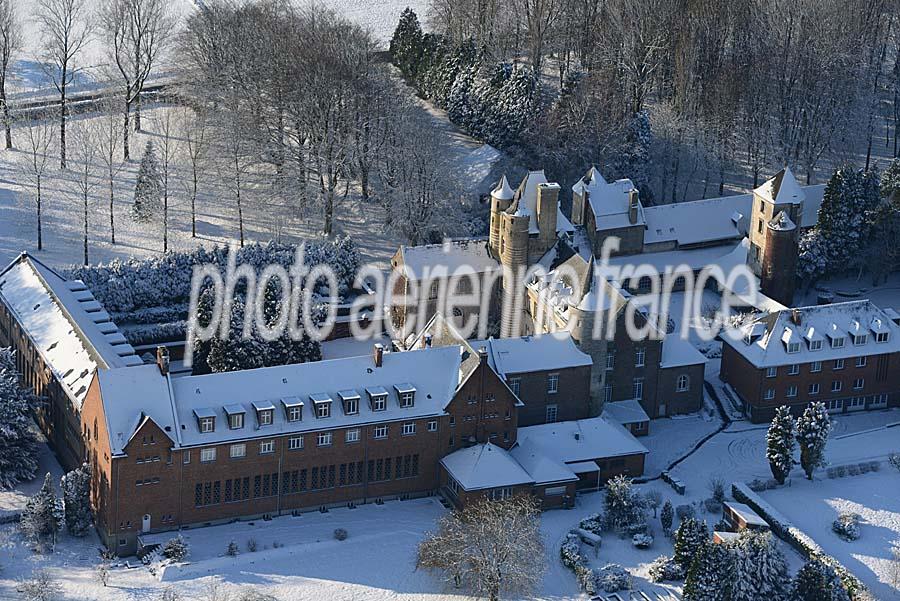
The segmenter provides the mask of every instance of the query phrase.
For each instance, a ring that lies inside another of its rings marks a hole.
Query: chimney
[[[802,325],[802,312],[798,309],[795,308],[791,310],[791,320],[794,324],[798,326]]]
[[[479,361],[482,365],[487,363],[488,355],[487,349],[485,347],[481,347],[478,349]]]
[[[432,334],[426,334],[424,338],[425,349],[426,348],[432,348],[433,338]]]
[[[170,370],[170,361],[169,352],[167,348],[163,346],[157,346],[156,355],[156,363],[162,376],[168,375]]]
[[[638,207],[639,203],[638,198],[638,191],[633,188],[628,192],[628,203],[629,201],[628,214],[629,222],[632,224],[636,224],[638,219]]]
[[[384,347],[381,343],[376,343],[374,346],[374,367],[378,368],[382,367],[383,363]]]

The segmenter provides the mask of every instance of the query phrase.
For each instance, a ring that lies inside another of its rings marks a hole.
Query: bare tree
[[[110,55],[123,81],[124,118],[123,137],[124,156],[127,161],[130,157],[129,134],[131,109],[134,104],[134,131],[141,130],[140,113],[140,97],[150,73],[173,31],[175,22],[168,9],[169,4],[164,0],[106,0],[100,12],[100,21],[109,46]]]
[[[165,108],[156,120],[156,128],[159,133],[161,141],[159,146],[160,150],[162,185],[163,215],[163,252],[167,252],[169,244],[169,180],[172,170],[172,164],[177,151],[177,143],[175,133],[176,122],[173,118],[172,110]]]
[[[92,30],[86,10],[86,0],[38,0],[35,18],[40,25],[43,42],[43,67],[60,95],[60,130],[59,134],[60,156],[60,168],[66,169],[66,123],[68,114],[67,93],[68,89],[81,69],[77,63],[77,59],[88,40]]]
[[[542,539],[539,528],[540,512],[538,501],[529,495],[520,495],[503,501],[495,501],[485,498],[443,517],[439,522],[437,532],[428,535],[418,548],[417,567],[441,570],[456,587],[467,583],[476,594],[486,595],[491,601],[497,601],[504,592],[524,596],[533,591],[540,582],[545,568],[545,560]]]
[[[183,135],[184,147],[190,164],[191,176],[185,183],[191,202],[191,231],[193,239],[197,237],[196,216],[196,207],[201,171],[205,162],[210,141],[209,137],[208,116],[204,110],[187,107],[180,109],[179,117],[180,129]]]
[[[43,179],[48,169],[52,150],[55,140],[55,135],[51,124],[47,122],[41,122],[26,128],[28,161],[27,166],[27,175],[34,187],[34,198],[36,205],[37,239],[37,247],[39,251],[43,249],[42,213],[43,209]]]
[[[117,111],[111,106],[103,106],[98,120],[98,130],[96,139],[98,154],[103,164],[108,186],[110,237],[112,245],[116,245],[115,214],[114,207],[116,178],[122,167],[122,163],[119,159],[119,148],[121,139],[119,135]]]
[[[97,148],[95,132],[91,123],[81,120],[73,128],[73,132],[76,168],[71,172],[73,183],[79,194],[82,204],[83,262],[85,266],[89,264],[89,241],[88,232],[91,195],[98,182],[94,173]]]
[[[2,115],[5,131],[5,143],[7,149],[12,148],[11,123],[6,88],[6,84],[9,67],[14,56],[21,50],[23,42],[22,31],[22,22],[16,12],[15,3],[11,0],[0,0],[0,105],[2,105]]]
[[[560,15],[564,5],[563,0],[517,0],[524,18],[528,36],[528,49],[530,62],[536,73],[540,74],[544,53],[544,47],[550,30]]]

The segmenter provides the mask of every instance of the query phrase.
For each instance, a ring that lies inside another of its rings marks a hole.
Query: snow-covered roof
[[[789,167],[785,167],[774,176],[755,189],[754,193],[768,201],[777,204],[800,204],[804,202],[805,198],[805,193],[797,181]]]
[[[595,218],[597,231],[645,224],[644,209],[638,200],[637,220],[633,224],[629,218],[629,212],[631,192],[638,190],[630,179],[622,179],[609,183],[602,176],[593,166],[587,174],[573,186],[573,192],[580,194],[587,194],[587,199]]]
[[[526,440],[523,444],[517,444],[510,450],[510,454],[529,475],[536,484],[544,484],[576,481],[578,478],[574,471],[557,459],[548,454],[534,442]]]
[[[162,375],[155,364],[115,369],[101,369],[96,372],[104,410],[112,455],[121,455],[125,446],[145,418],[150,418],[177,443],[179,431],[177,418],[171,400],[167,378]],[[196,419],[190,415],[190,424],[196,424]],[[221,427],[228,428],[224,423]]]
[[[545,424],[519,428],[517,438],[519,445],[536,444],[553,458],[567,464],[597,459],[649,453],[647,449],[629,432],[619,424],[602,416],[588,419]]]
[[[777,231],[791,231],[796,229],[796,225],[785,211],[780,211],[773,219],[768,222],[767,226],[771,229]]]
[[[620,424],[624,425],[644,422],[648,422],[650,418],[637,400],[629,400],[608,402],[603,405],[603,416],[614,420]]]
[[[500,200],[512,200],[514,196],[515,192],[509,184],[505,175],[503,175],[498,183],[491,192],[492,196]]]
[[[535,234],[539,233],[537,218],[537,197],[538,189],[541,185],[549,184],[543,170],[529,172],[515,192],[513,203],[508,210],[516,215],[529,217],[529,234]],[[557,233],[564,232],[572,232],[574,227],[558,206],[557,221],[556,225]]]
[[[768,523],[761,517],[749,506],[745,504],[729,501],[725,501],[724,505],[736,514],[749,525],[768,527]]]
[[[488,350],[488,358],[491,366],[497,373],[505,378],[513,374],[562,369],[574,367],[591,366],[592,358],[579,349],[568,332],[555,332],[540,335],[470,341],[470,345],[476,349],[484,347]]]
[[[135,354],[107,313],[82,282],[67,280],[35,258],[23,253],[0,274],[0,298],[14,315],[48,365],[54,372],[77,408],[81,407],[93,374],[97,367],[111,368],[141,365],[142,361]]]
[[[670,368],[690,365],[705,364],[707,360],[690,342],[684,339],[677,333],[672,333],[665,336],[663,341],[660,365],[661,368]]]
[[[444,457],[440,462],[447,471],[465,490],[470,491],[535,483],[533,479],[525,470],[506,450],[490,443],[485,443],[458,450]]]
[[[473,273],[485,273],[500,269],[499,263],[489,254],[487,238],[480,237],[468,239],[447,240],[443,243],[417,246],[400,246],[403,263],[407,268],[407,274],[411,279],[418,280],[428,278],[450,277],[456,273],[462,274],[467,271]],[[438,271],[438,267],[447,271]]]
[[[845,302],[781,310],[770,314],[740,328],[733,337],[725,335],[723,340],[756,367],[769,367],[815,361],[822,361],[864,355],[891,353],[900,351],[900,327],[891,320],[886,313],[868,300],[856,300]],[[863,344],[854,344],[853,333],[866,336]],[[799,343],[799,349],[789,353],[789,343]],[[878,343],[877,335],[887,336],[887,340]],[[835,347],[833,342],[843,338],[841,346]],[[822,341],[818,349],[811,343],[816,340]]]

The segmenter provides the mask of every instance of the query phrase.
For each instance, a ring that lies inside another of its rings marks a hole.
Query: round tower
[[[509,207],[514,196],[514,191],[510,186],[505,175],[503,175],[498,183],[491,192],[491,206],[490,223],[489,246],[494,256],[499,258],[500,254],[499,246],[501,226],[501,214],[505,212]]]
[[[792,306],[795,289],[797,265],[799,252],[798,245],[798,228],[786,212],[782,211],[766,224],[765,233],[765,244],[760,263],[760,291],[765,295],[786,306]]]
[[[529,228],[530,219],[528,215],[518,215],[510,213],[500,213],[499,250],[500,263],[503,270],[502,283],[503,298],[501,324],[501,337],[514,337],[520,335],[522,316],[524,309],[524,283],[522,279],[528,266]]]

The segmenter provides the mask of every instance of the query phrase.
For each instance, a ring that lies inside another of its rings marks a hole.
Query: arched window
[[[683,374],[678,377],[676,391],[679,392],[683,392],[688,390],[690,386],[690,378],[686,375]]]

